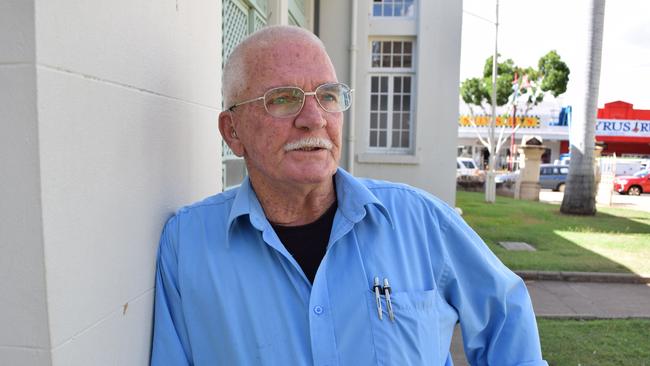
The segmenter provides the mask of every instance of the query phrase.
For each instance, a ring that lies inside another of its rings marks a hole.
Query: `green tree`
[[[569,79],[570,69],[554,49],[539,59],[537,70],[532,67],[518,67],[511,58],[497,63],[496,102],[497,106],[503,106],[510,103],[524,104],[524,108],[521,115],[526,116],[531,109],[542,101],[547,94],[557,97],[565,92]],[[488,115],[488,108],[491,102],[490,97],[492,90],[492,55],[486,59],[481,77],[469,78],[462,82],[460,88],[461,99],[466,103],[470,112],[471,121],[475,119],[476,108],[480,109],[484,115]],[[518,91],[516,95],[513,86],[515,75],[518,75],[517,85]]]
[[[562,60],[557,52],[552,50],[538,60],[539,71],[531,67],[524,68],[515,65],[514,61],[510,59],[497,63],[496,92],[496,106],[503,106],[510,103],[515,105],[524,104],[523,112],[518,115],[527,116],[530,110],[544,99],[545,95],[550,94],[556,97],[565,92],[568,83],[570,70]],[[484,115],[489,115],[487,107],[491,105],[493,56],[491,56],[486,59],[482,77],[476,77],[467,79],[462,82],[460,88],[461,99],[466,103],[470,113],[469,123],[476,128],[476,108],[480,109]],[[491,152],[494,145],[495,154],[498,154],[507,137],[502,136],[506,126],[502,126],[499,137],[494,137],[495,141],[482,139],[477,129],[477,135],[482,144]],[[494,183],[490,180],[486,187],[486,197],[490,196],[488,192],[494,192]],[[517,125],[514,129],[513,133],[521,126]]]
[[[486,60],[482,77],[469,78],[462,82],[460,88],[460,94],[462,99],[467,105],[470,111],[471,119],[475,120],[475,108],[479,107],[484,114],[488,114],[487,109],[490,105],[491,101],[490,97],[492,90],[492,55]],[[515,66],[513,60],[509,59],[497,64],[497,106],[502,106],[508,103],[509,99],[513,92],[512,87],[512,83],[514,76]]]
[[[550,92],[555,97],[556,97],[566,92],[570,71],[567,65],[563,62],[558,54],[554,49],[540,59],[538,63],[541,90],[545,92]]]
[[[516,68],[516,72],[521,77],[518,81],[518,85],[519,89],[516,97],[512,100],[519,105],[524,104],[522,115],[527,116],[531,109],[543,101],[544,97],[549,94],[556,97],[566,92],[567,86],[569,79],[570,70],[566,64],[554,49],[539,59],[537,70],[531,67],[525,68]]]

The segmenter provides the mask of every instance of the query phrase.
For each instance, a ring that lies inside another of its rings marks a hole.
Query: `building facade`
[[[634,109],[632,104],[621,101],[614,101],[616,102],[606,103],[603,108],[599,109],[597,115],[598,119],[596,127],[596,140],[603,144],[603,155],[616,155],[620,157],[639,158],[650,158],[650,110],[644,110]]]
[[[515,151],[514,161],[516,159],[516,148],[524,135],[533,135],[541,137],[547,149],[542,158],[543,163],[553,163],[570,152],[571,138],[568,130],[571,117],[570,108],[560,108],[551,103],[534,109],[530,115],[516,118],[516,124],[506,111],[497,118],[497,136],[501,134],[506,140],[497,157],[497,165],[499,169],[507,169],[511,167],[511,151]],[[650,158],[650,110],[642,110],[634,109],[632,104],[622,101],[616,101],[605,104],[603,108],[598,109],[595,130],[596,141],[603,147],[602,156],[615,156],[625,158]],[[458,121],[458,156],[471,157],[481,166],[486,166],[489,154],[480,141],[479,136],[484,139],[488,137],[489,116],[479,116],[474,118],[476,126],[471,126],[469,114],[462,114]],[[516,131],[512,126],[521,125]]]

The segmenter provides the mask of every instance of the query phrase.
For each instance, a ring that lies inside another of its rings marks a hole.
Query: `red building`
[[[632,104],[621,101],[614,101],[616,102],[606,103],[604,108],[599,109],[597,114],[596,141],[604,143],[603,155],[611,155],[635,157],[650,157],[650,110],[640,110],[634,109]],[[561,152],[568,152],[569,145],[568,141],[562,141],[561,148]]]

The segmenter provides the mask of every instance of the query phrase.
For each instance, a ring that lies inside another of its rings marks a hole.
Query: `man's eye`
[[[273,105],[282,105],[294,103],[299,103],[300,101],[300,97],[301,96],[296,93],[284,93],[284,94],[273,96],[268,104]]]
[[[272,99],[270,104],[277,105],[285,104],[289,101],[287,97],[277,97]]]
[[[328,102],[336,102],[338,99],[336,94],[332,93],[323,93],[325,94],[321,95],[321,101]]]

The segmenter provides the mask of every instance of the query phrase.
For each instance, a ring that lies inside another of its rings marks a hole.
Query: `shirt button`
[[[323,309],[320,305],[316,305],[318,306],[315,306],[313,310],[316,315],[320,315],[322,314],[324,310]]]

